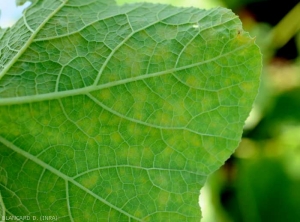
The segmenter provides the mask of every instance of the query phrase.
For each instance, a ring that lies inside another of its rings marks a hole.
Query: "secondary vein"
[[[35,38],[36,36],[39,32],[49,20],[50,19],[64,6],[67,1],[64,1],[58,8],[51,13],[49,15],[38,27],[32,34],[25,44],[23,46],[14,57],[10,61],[4,68],[0,74],[0,79],[2,79],[2,78],[6,73],[14,64],[19,58],[26,50]],[[32,29],[29,29],[30,32],[32,32]]]
[[[35,156],[18,147],[9,141],[8,141],[4,138],[0,136],[0,143],[2,143],[9,148],[35,163],[48,170],[57,176],[65,180],[70,182],[84,191],[100,201],[112,208],[129,217],[129,218],[133,218],[138,221],[142,220],[126,212],[114,205],[99,196],[93,192],[82,185],[72,178],[64,174],[58,170],[46,163],[39,159]]]

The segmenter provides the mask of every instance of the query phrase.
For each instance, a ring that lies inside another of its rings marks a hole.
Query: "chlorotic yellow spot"
[[[111,209],[109,212],[109,218],[118,218],[119,214],[118,216],[117,211]]]
[[[74,150],[71,148],[67,149],[65,149],[65,153],[67,158],[69,159],[73,159],[74,157]]]
[[[45,126],[49,125],[51,121],[51,119],[46,117],[44,118],[42,118],[39,120],[40,124],[44,125]]]
[[[107,100],[111,98],[112,97],[111,93],[109,89],[102,89],[100,94],[99,97],[104,100]]]
[[[110,82],[113,82],[121,79],[120,78],[118,75],[119,74],[114,73],[111,73],[108,78],[109,83]]]
[[[253,87],[253,83],[251,82],[244,82],[239,85],[242,90],[245,91],[251,91],[251,90]]]
[[[132,123],[133,124],[128,124],[127,128],[128,132],[130,135],[134,135],[136,130],[136,125]]]
[[[133,110],[134,114],[133,114],[135,119],[140,120],[142,120],[143,116],[143,109],[142,111],[143,107],[143,103],[136,102],[133,106]]]
[[[138,76],[141,74],[141,69],[142,71],[140,63],[135,62],[131,64],[131,77]]]
[[[197,79],[194,75],[190,75],[187,79],[186,81],[187,85],[194,87],[195,87],[197,83]]]
[[[243,34],[238,31],[236,39],[238,42],[244,44],[249,42],[249,37],[248,37],[244,35],[241,35]]]
[[[105,194],[108,195],[110,195],[112,193],[112,189],[109,187],[108,186],[105,190]]]
[[[127,175],[127,170],[125,168],[122,168],[118,169],[118,171],[120,176],[124,176]]]
[[[107,123],[111,118],[110,119],[111,115],[110,115],[106,112],[104,112],[106,111],[102,112],[100,116],[99,115],[98,120],[101,120],[102,123]]]
[[[168,201],[169,199],[169,193],[165,191],[160,191],[158,196],[157,199],[158,207],[157,205],[158,210],[165,210],[164,207]]]
[[[170,125],[172,121],[171,117],[172,119],[172,116],[170,114],[166,113],[161,113],[161,115],[158,115],[158,122],[160,122],[162,126]]]
[[[124,113],[126,112],[126,105],[123,100],[117,99],[119,100],[115,100],[113,107],[113,109],[117,111],[117,112]]]
[[[123,140],[120,134],[121,133],[115,132],[110,135],[111,139],[114,143],[121,143]]]
[[[188,120],[186,117],[187,116],[181,115],[180,116],[176,116],[174,119],[174,125],[179,126],[183,126],[187,124]]]
[[[139,89],[138,93],[135,94],[135,99],[138,103],[139,102],[145,101],[145,98],[147,98],[150,92],[144,89]]]
[[[84,219],[85,217],[85,221],[89,221],[90,219],[90,214],[88,212],[84,211],[83,216]]]
[[[196,147],[200,147],[201,145],[201,140],[200,136],[196,135],[190,135],[189,140],[189,141],[191,145],[191,146]]]
[[[88,174],[90,175],[86,177],[81,180],[81,184],[85,187],[89,189],[92,189],[97,183],[99,179],[99,174],[97,173],[91,173],[93,174]]]
[[[120,163],[126,163],[127,165],[128,159],[128,149],[127,145],[123,145],[122,147],[120,146],[116,153],[117,156]]]
[[[149,147],[145,147],[143,150],[143,156],[148,159],[152,159],[154,156],[153,152],[152,151]]]
[[[136,210],[134,214],[134,216],[138,218],[142,218],[145,214],[146,213],[141,210]]]
[[[178,144],[178,137],[170,136],[166,138],[163,139],[166,140],[167,144],[171,145],[169,146],[174,146],[177,142]],[[170,132],[173,133],[173,131]]]
[[[172,148],[168,147],[167,147],[163,150],[162,154],[166,157],[170,157],[170,156],[174,151]]]
[[[129,155],[130,156],[129,160],[130,164],[139,165],[140,165],[140,160],[141,154],[140,147],[130,147],[129,152],[128,156]]]
[[[48,202],[49,203],[53,203],[57,200],[55,195],[51,195],[47,198]]]

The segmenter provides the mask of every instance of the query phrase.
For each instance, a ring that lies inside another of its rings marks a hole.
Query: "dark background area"
[[[246,0],[242,1],[232,0],[223,0],[224,4],[240,16],[245,29],[257,37],[257,44],[261,47],[264,58],[264,66],[263,70],[261,88],[248,123],[245,127],[244,134],[240,145],[232,156],[220,170],[210,177],[208,188],[211,194],[211,202],[216,214],[203,221],[230,222],[293,222],[300,221],[300,61],[299,57],[300,47],[300,36],[299,32],[300,24],[300,2],[295,0],[278,1],[264,0]],[[287,35],[287,41],[279,44],[277,40],[279,35]],[[291,34],[287,34],[289,29],[293,30]],[[293,22],[298,23],[298,26],[293,26]],[[293,27],[288,27],[289,24]]]

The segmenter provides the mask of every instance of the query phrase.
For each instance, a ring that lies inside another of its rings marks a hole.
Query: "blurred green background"
[[[145,0],[149,2],[172,4],[178,6],[191,6],[209,9],[216,6],[223,6],[231,9],[239,16],[243,23],[244,29],[250,32],[252,36],[256,36],[256,42],[260,47],[264,56],[261,88],[252,112],[246,123],[242,140],[236,151],[220,170],[211,175],[206,185],[201,191],[200,203],[203,213],[203,222],[300,222],[300,3],[296,0],[287,0],[283,1],[273,0]],[[8,4],[8,0],[0,0],[3,13]],[[118,3],[142,2],[142,0],[117,0]],[[12,14],[7,8],[5,13]]]

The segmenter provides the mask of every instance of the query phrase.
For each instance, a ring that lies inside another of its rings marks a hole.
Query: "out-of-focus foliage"
[[[249,119],[249,123],[245,128],[243,140],[233,156],[221,170],[211,176],[207,189],[212,197],[210,206],[214,209],[214,217],[204,217],[203,222],[263,222],[267,221],[282,222],[299,221],[300,215],[299,209],[300,203],[300,101],[300,15],[300,3],[296,1],[244,1],[224,0],[228,7],[232,7],[242,20],[245,28],[254,35],[264,54],[264,67],[261,87],[252,116]],[[281,33],[287,34],[285,44],[279,44],[277,39],[282,39]],[[265,13],[267,7],[270,13]],[[264,10],[264,16],[259,12]]]

